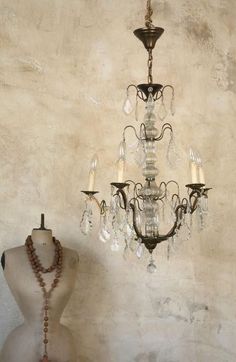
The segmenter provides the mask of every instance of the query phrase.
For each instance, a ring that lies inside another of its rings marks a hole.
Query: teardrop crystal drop
[[[162,99],[160,106],[158,110],[158,116],[161,121],[165,121],[163,120],[165,119],[167,115],[167,111],[163,100]]]
[[[125,101],[123,106],[123,110],[126,115],[130,115],[128,114],[132,113],[133,109],[132,103],[131,102],[129,98],[129,97],[128,95]]]
[[[99,238],[104,243],[110,240],[109,224],[108,220],[109,220],[106,213],[100,216],[100,221]]]
[[[130,241],[129,243],[129,247],[132,252],[135,252],[136,249],[137,251],[138,243],[135,237],[133,237]]]
[[[141,258],[143,254],[143,243],[140,243],[137,249],[136,254],[138,258]]]
[[[167,151],[167,159],[168,163],[171,168],[175,168],[177,164],[180,159],[180,158],[177,151],[176,145],[174,139],[173,133],[171,133],[171,135]]]
[[[148,273],[151,273],[152,274],[156,272],[157,270],[157,268],[155,264],[151,253],[151,257],[148,265],[147,268]]]
[[[152,274],[156,272],[157,270],[157,268],[155,264],[153,259],[151,259],[147,267],[147,271]]]
[[[99,240],[104,243],[108,242],[107,241],[104,237],[101,231],[99,233]]]
[[[171,115],[174,116],[176,111],[175,103],[175,99],[173,96],[171,99],[170,107]]]
[[[117,240],[113,240],[113,241],[110,247],[112,251],[116,252],[119,251],[120,247],[120,246]]]
[[[92,223],[91,216],[86,209],[83,213],[82,218],[80,223],[80,227],[81,231],[84,235],[88,235],[92,229]]]

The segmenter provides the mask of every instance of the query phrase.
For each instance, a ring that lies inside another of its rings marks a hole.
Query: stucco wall
[[[144,0],[0,0],[0,251],[23,244],[26,236],[38,225],[40,213],[45,211],[47,224],[64,244],[77,249],[80,255],[80,266],[76,290],[64,315],[64,321],[72,330],[77,341],[79,362],[211,362],[232,362],[236,360],[236,301],[235,186],[236,50],[235,22],[236,14],[236,0],[168,0],[153,1],[155,24],[164,27],[166,31],[158,43],[155,51],[154,74],[155,81],[174,84],[176,91],[176,115],[172,121],[182,159],[175,171],[168,170],[163,156],[159,161],[160,179],[174,178],[184,186],[189,180],[187,153],[189,145],[197,147],[204,157],[207,183],[214,188],[210,195],[210,217],[208,229],[199,234],[194,232],[191,240],[181,244],[175,254],[167,262],[165,245],[158,248],[156,255],[158,271],[154,276],[146,273],[147,258],[141,261],[134,259],[129,263],[123,260],[122,253],[114,254],[98,240],[95,230],[89,241],[83,237],[78,227],[84,201],[80,191],[87,186],[87,171],[91,156],[97,150],[100,158],[100,169],[97,182],[102,197],[109,198],[109,182],[115,178],[114,162],[122,129],[127,122],[134,124],[133,116],[126,118],[121,110],[126,87],[130,83],[138,83],[146,80],[146,54],[144,48],[132,34],[132,30],[143,25]],[[0,348],[8,334],[22,319],[0,272]],[[138,178],[138,169],[131,165],[131,174]]]

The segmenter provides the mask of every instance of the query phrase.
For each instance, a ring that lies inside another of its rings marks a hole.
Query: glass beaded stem
[[[26,243],[25,242],[27,255],[33,271],[38,282],[42,290],[43,294],[43,334],[44,354],[42,358],[39,362],[50,362],[48,355],[48,347],[49,315],[49,311],[50,307],[49,304],[51,296],[53,291],[58,285],[61,276],[62,270],[63,254],[63,250],[60,242],[53,237],[53,242],[55,246],[55,253],[53,261],[51,266],[47,268],[44,268],[36,252],[31,236],[27,236]],[[50,273],[55,271],[55,277],[49,289],[46,289],[46,284],[43,278],[42,274],[46,273]]]

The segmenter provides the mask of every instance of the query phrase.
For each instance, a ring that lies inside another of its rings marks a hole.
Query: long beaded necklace
[[[39,284],[42,290],[43,294],[43,315],[44,313],[43,320],[43,335],[44,353],[43,358],[38,362],[49,362],[47,346],[48,346],[49,316],[49,302],[53,291],[58,284],[61,276],[62,268],[63,255],[61,243],[53,237],[53,242],[55,245],[55,253],[52,265],[50,267],[46,268],[43,267],[37,254],[32,241],[31,236],[28,236],[25,244],[27,253],[32,269]],[[56,272],[55,277],[49,289],[46,289],[46,284],[43,278],[42,274],[46,273],[50,273],[55,270]]]

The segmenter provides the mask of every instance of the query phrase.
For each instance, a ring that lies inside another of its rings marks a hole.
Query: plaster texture
[[[66,246],[76,249],[80,255],[80,265],[76,289],[63,316],[63,322],[72,330],[77,343],[78,362],[232,362],[236,361],[236,262],[235,221],[236,211],[235,184],[236,174],[235,167],[236,149],[235,145],[236,91],[236,39],[235,30],[236,4],[235,0],[167,0],[153,1],[155,24],[164,27],[166,31],[157,44],[154,54],[154,80],[175,85],[177,113],[172,121],[181,157],[177,170],[169,170],[165,160],[166,140],[160,148],[160,179],[166,180],[174,178],[183,186],[190,181],[187,157],[189,144],[199,149],[204,158],[207,183],[214,188],[210,195],[210,218],[207,230],[199,234],[194,231],[191,240],[181,244],[169,261],[166,258],[166,245],[161,245],[156,252],[158,271],[154,276],[146,273],[147,256],[141,261],[133,259],[129,262],[124,260],[121,252],[114,254],[98,240],[95,229],[88,241],[79,231],[79,222],[84,202],[80,190],[86,188],[90,158],[98,150],[100,166],[97,182],[101,197],[109,198],[109,182],[114,180],[116,172],[114,165],[117,154],[117,147],[123,127],[128,123],[135,124],[134,116],[125,117],[121,110],[127,84],[146,81],[146,53],[142,45],[132,34],[132,30],[143,25],[144,0],[40,0],[0,0],[0,225],[0,251],[23,244],[26,237],[39,223],[40,213],[45,212],[47,225]],[[21,322],[21,316],[0,272],[0,348],[11,330]],[[128,176],[138,179],[139,170],[132,164]]]

